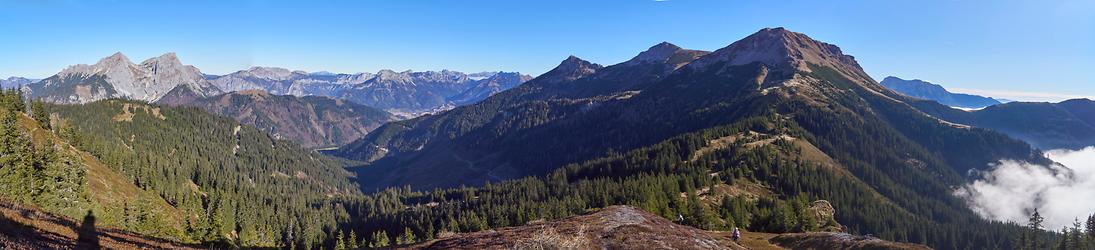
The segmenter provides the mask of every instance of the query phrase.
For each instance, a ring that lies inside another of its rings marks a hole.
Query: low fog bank
[[[1013,221],[1026,224],[1030,214],[1036,208],[1045,218],[1046,229],[1057,230],[1071,225],[1076,217],[1082,221],[1095,212],[1095,147],[1089,147],[1081,150],[1053,150],[1045,152],[1047,157],[1063,165],[1043,166],[1008,160],[1004,160],[995,165],[990,171],[981,173],[983,178],[957,190],[955,194],[966,200],[971,208],[985,218],[1001,221]]]

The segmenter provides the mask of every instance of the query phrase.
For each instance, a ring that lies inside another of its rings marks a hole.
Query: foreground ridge
[[[746,237],[753,237],[761,240],[734,242],[726,232],[707,231],[674,223],[666,219],[631,206],[610,206],[591,213],[551,221],[479,232],[454,235],[433,241],[407,247],[406,249],[735,249],[784,248],[802,249],[806,248],[821,249],[931,249],[922,245],[890,242],[869,237],[857,236],[844,233],[826,233],[822,232],[782,234],[782,235],[747,233]]]

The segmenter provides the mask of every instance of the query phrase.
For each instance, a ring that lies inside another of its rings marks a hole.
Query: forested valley
[[[961,248],[990,245],[1006,249],[1037,241],[1044,246],[1091,246],[1090,219],[1061,234],[1026,229],[1025,225],[986,222],[944,209],[932,212],[968,222],[941,225],[917,217],[913,207],[932,209],[931,203],[912,195],[898,200],[902,205],[884,201],[863,183],[826,161],[804,156],[812,137],[790,122],[764,117],[675,137],[655,145],[566,166],[544,177],[530,177],[483,186],[415,191],[409,187],[393,188],[370,194],[356,190],[348,172],[341,169],[345,162],[299,149],[291,142],[275,140],[249,127],[190,108],[170,108],[129,101],[109,100],[82,106],[61,106],[33,102],[27,106],[16,91],[5,91],[2,130],[4,168],[0,169],[5,199],[38,205],[43,210],[78,219],[93,210],[105,225],[184,242],[242,247],[286,247],[298,249],[380,247],[412,244],[459,232],[477,231],[581,214],[596,208],[620,204],[632,205],[687,225],[710,230],[725,230],[735,227],[764,232],[798,232],[818,230],[825,225],[844,225],[848,231],[901,241],[940,244]],[[136,185],[138,194],[121,205],[97,202],[86,179],[88,168],[76,151],[62,149],[69,140]],[[839,208],[857,206],[861,209],[839,210],[834,221],[817,222],[807,209],[810,200],[826,199]],[[714,191],[743,186],[759,186],[772,192],[762,196],[734,196]],[[732,143],[712,152],[708,142],[721,138],[736,138]],[[32,125],[37,130],[51,130],[57,137],[31,136],[26,127]],[[966,223],[983,230],[962,231]],[[152,206],[163,203],[168,209]]]

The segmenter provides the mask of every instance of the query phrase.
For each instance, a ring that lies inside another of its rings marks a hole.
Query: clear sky
[[[254,66],[275,66],[308,71],[373,72],[382,69],[406,70],[517,71],[535,75],[545,72],[570,54],[604,65],[618,63],[659,42],[666,41],[691,49],[715,50],[764,27],[781,26],[839,46],[855,57],[877,81],[888,75],[928,80],[955,89],[1013,99],[1042,100],[1095,96],[1095,0],[1036,1],[841,1],[633,0],[601,1],[584,0],[434,1],[396,0],[386,1],[122,1],[0,0],[0,76],[47,77],[72,64],[92,63],[119,50],[136,62],[167,52],[176,52],[184,64],[193,64],[209,74],[223,74]]]

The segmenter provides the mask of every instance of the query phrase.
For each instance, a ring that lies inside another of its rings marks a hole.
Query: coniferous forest
[[[250,127],[191,108],[167,108],[133,101],[109,100],[82,106],[49,105],[36,102],[26,105],[17,92],[7,91],[4,96],[3,139],[6,167],[2,169],[5,197],[40,205],[44,210],[75,217],[102,204],[89,204],[89,187],[83,179],[87,168],[64,151],[54,149],[60,142],[34,142],[20,122],[51,130],[125,176],[138,188],[156,195],[144,199],[163,199],[174,211],[152,211],[142,199],[125,206],[113,226],[188,242],[242,247],[343,248],[396,246],[429,240],[448,233],[479,231],[565,217],[616,204],[632,205],[701,229],[724,230],[735,227],[764,232],[800,232],[818,230],[818,225],[841,223],[848,231],[900,241],[925,243],[943,248],[1040,248],[1049,246],[1076,249],[1091,245],[1091,218],[1061,233],[1048,233],[1033,218],[1030,225],[987,222],[963,213],[935,207],[926,199],[911,195],[899,200],[905,204],[885,202],[869,188],[846,172],[804,157],[802,139],[811,137],[787,122],[761,117],[671,138],[661,143],[562,167],[543,177],[532,177],[475,187],[415,191],[410,187],[392,188],[365,195],[350,182],[350,172],[342,169],[346,162],[300,149],[290,142],[276,140]],[[757,198],[723,196],[717,203],[700,201],[696,191],[734,185],[759,185],[773,191],[772,195]],[[834,222],[818,223],[806,208],[809,201],[825,198],[839,208],[858,205],[859,209],[838,212]],[[719,151],[701,153],[709,140],[751,132],[754,136],[743,137]],[[914,206],[967,223],[938,224],[919,218]],[[181,218],[176,229],[156,217]],[[777,133],[790,134],[791,138],[770,136]],[[57,114],[52,122],[47,113]]]
[[[626,12],[631,28],[571,13],[572,4],[551,3],[575,16],[544,18],[525,11],[501,11],[561,28],[579,44],[533,36],[506,42],[524,28],[472,38],[432,27],[363,32],[351,28],[299,27],[248,21],[278,16],[278,22],[306,20],[316,27],[343,8],[324,8],[322,17],[303,11],[285,15],[242,15],[246,22],[185,31],[214,34],[229,26],[234,33],[224,40],[264,44],[242,53],[196,57],[222,64],[205,73],[170,52],[135,63],[119,51],[92,64],[74,64],[51,76],[0,78],[0,249],[666,249],[694,247],[700,249],[1095,249],[1095,211],[1085,211],[1095,176],[1074,153],[1095,153],[1095,100],[1074,100],[1051,103],[1018,102],[980,97],[998,104],[974,111],[939,104],[959,94],[921,80],[910,81],[904,92],[886,87],[840,47],[781,27],[764,28],[712,51],[687,49],[662,41],[620,63],[603,66],[571,55],[537,77],[501,71],[480,72],[379,70],[374,73],[337,73],[254,66],[272,59],[298,62],[306,68],[359,60],[360,55],[391,56],[340,44],[422,45],[420,33],[448,38],[453,48],[392,52],[444,62],[458,47],[470,67],[500,58],[474,48],[553,44],[531,54],[505,54],[531,61],[534,55],[590,50],[586,43],[604,42],[620,48],[599,48],[594,58],[617,58],[634,45],[602,37],[651,40],[650,33],[691,25],[688,42],[711,44],[737,33],[701,27],[719,19],[653,18]],[[315,42],[347,52],[321,51],[336,58],[296,58],[312,41],[259,38],[263,26],[325,34]],[[160,13],[149,21],[110,25],[112,18],[135,16],[110,13],[92,18],[123,33],[152,22],[173,30],[172,17],[199,25],[219,24],[219,14],[204,19]],[[901,54],[919,39],[884,44],[858,35],[846,38],[856,51],[878,49],[864,44],[894,46],[887,53]],[[22,3],[3,4],[2,28],[22,9],[36,10]],[[752,8],[751,18],[802,11],[795,8]],[[149,32],[182,44],[193,42],[189,32]],[[336,27],[362,16],[384,17],[385,12],[340,14]],[[905,56],[907,60],[878,66],[891,72],[923,59]],[[720,18],[734,13],[690,6],[687,16],[713,10]],[[425,20],[457,9],[410,15]],[[654,4],[667,9],[686,3],[657,0]],[[509,17],[461,13],[460,19]],[[124,46],[131,38],[90,44]],[[890,56],[865,52],[871,64]],[[1034,93],[1039,99],[1078,95]],[[479,42],[466,51],[456,45],[467,40]],[[627,7],[594,13],[611,17]],[[26,42],[21,39],[0,39],[0,45]],[[54,39],[40,45],[55,46],[68,40]],[[872,30],[894,35],[882,24]],[[0,60],[0,72],[13,66]],[[283,40],[301,43],[274,47]],[[596,30],[596,36],[571,36]],[[92,9],[113,3],[78,6]],[[359,33],[384,34],[363,39]],[[262,54],[275,49],[286,56]],[[604,3],[581,3],[595,9]],[[1052,36],[1073,34],[1054,30]]]

